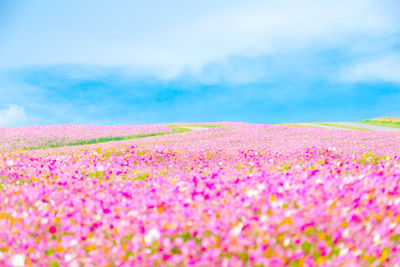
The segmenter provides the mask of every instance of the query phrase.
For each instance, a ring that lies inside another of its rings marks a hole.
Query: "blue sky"
[[[260,123],[272,123],[314,121],[354,121],[381,116],[400,116],[400,2],[396,0],[313,1],[309,0],[286,1],[250,0],[157,1],[43,0],[0,0],[0,127],[46,124],[74,123],[85,124],[135,124],[209,121],[242,121]]]

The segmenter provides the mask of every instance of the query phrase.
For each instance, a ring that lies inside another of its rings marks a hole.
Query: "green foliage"
[[[362,165],[370,164],[375,165],[375,166],[379,164],[384,157],[379,157],[375,155],[371,152],[367,153],[366,153],[361,156],[360,163]]]
[[[58,261],[55,261],[49,264],[51,265],[48,266],[53,267],[60,267],[60,263],[59,265]]]
[[[396,243],[398,243],[400,239],[400,234],[395,234],[391,236],[391,240]]]
[[[393,121],[373,120],[365,120],[360,123],[367,124],[381,126],[396,128],[400,128],[400,122],[398,121]]]
[[[187,233],[183,233],[182,236],[183,241],[186,242],[192,238],[194,238],[193,234],[189,232],[185,232]]]
[[[133,234],[130,234],[123,236],[120,241],[121,246],[123,244],[125,244],[131,241],[133,237]]]
[[[297,267],[301,265],[300,262],[300,261],[298,258],[297,260],[290,262],[289,265],[291,267]]]
[[[364,120],[362,121],[364,122],[383,122],[396,123],[400,124],[400,117],[379,117],[377,118],[370,119]]]
[[[317,250],[313,252],[313,256],[314,260],[317,260],[321,255],[321,251]]]
[[[247,263],[249,260],[249,256],[248,252],[238,252],[237,255],[239,258],[240,259],[245,263]]]
[[[303,243],[301,247],[302,251],[307,254],[310,253],[312,245],[311,243],[306,241],[306,242]]]
[[[172,254],[181,254],[182,252],[180,248],[176,247],[175,247],[171,249],[170,252]]]
[[[141,173],[133,180],[140,180],[144,181],[148,179],[150,177],[150,173]]]
[[[192,131],[191,129],[187,128],[175,127],[171,127],[172,131],[173,134],[180,133],[188,132]]]
[[[56,252],[52,249],[47,249],[46,251],[45,249],[45,254],[49,256],[50,256]]]

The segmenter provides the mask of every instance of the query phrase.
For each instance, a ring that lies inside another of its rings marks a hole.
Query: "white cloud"
[[[0,68],[18,67],[35,64],[74,64],[105,65],[140,67],[163,77],[173,77],[184,70],[198,72],[207,64],[223,61],[232,56],[246,56],[273,55],[309,50],[346,48],[356,46],[358,42],[370,43],[388,38],[400,30],[399,5],[395,0],[376,1],[372,0],[328,0],[324,1],[296,0],[271,1],[261,0],[237,1],[182,1],[103,1],[59,1],[42,0],[29,2],[9,24],[0,45]]]
[[[14,104],[10,104],[7,108],[0,110],[0,127],[7,127],[20,126],[27,122],[28,121],[28,117],[23,107]]]
[[[363,82],[380,81],[400,83],[400,54],[391,54],[389,55],[383,56],[370,61],[362,62],[343,68],[341,72],[341,76],[345,81],[356,82]]]

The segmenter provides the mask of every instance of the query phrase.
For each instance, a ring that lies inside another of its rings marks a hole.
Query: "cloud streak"
[[[28,120],[28,117],[23,107],[18,105],[13,104],[9,104],[7,108],[3,109],[0,110],[0,127],[6,127],[21,126],[25,124]]]
[[[360,62],[355,64],[351,66],[345,67],[342,71],[341,76],[345,81],[354,82],[391,82],[400,84],[400,54],[392,54],[388,55],[385,55],[369,61]]]

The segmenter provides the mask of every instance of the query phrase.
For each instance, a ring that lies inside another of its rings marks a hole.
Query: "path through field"
[[[326,125],[310,123],[296,123],[299,125],[322,128],[326,129],[347,130],[349,129],[343,128],[342,129],[341,125],[346,126],[363,129],[369,130],[380,131],[400,131],[400,128],[398,128],[383,126],[367,124],[354,122],[338,122],[336,123],[328,123],[331,125]]]
[[[352,127],[364,128],[367,129],[379,131],[400,131],[400,128],[396,128],[392,127],[383,126],[368,124],[353,122],[338,122],[338,124],[351,126]]]
[[[299,125],[303,126],[314,127],[328,129],[342,130],[346,130],[346,129],[338,127],[325,125],[322,125],[310,123],[296,123]]]
[[[183,126],[181,127],[185,128],[195,131],[208,129],[204,127],[194,126]]]

